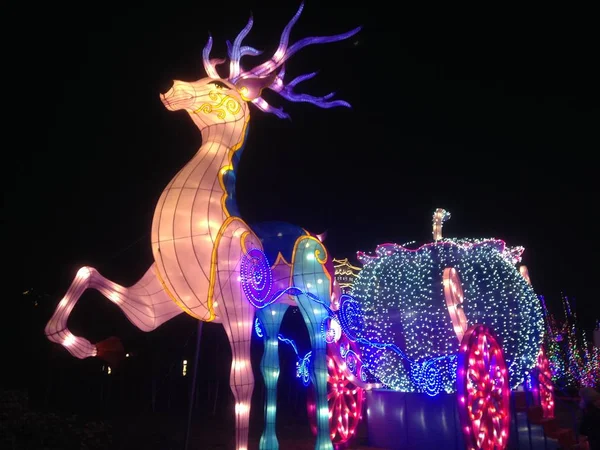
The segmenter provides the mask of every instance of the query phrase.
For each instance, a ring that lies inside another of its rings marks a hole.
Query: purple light
[[[453,246],[466,249],[487,245],[494,245],[499,247],[499,252],[502,253],[506,247],[506,242],[500,239],[488,238],[490,239],[482,239],[481,241],[473,242],[457,242],[451,241],[426,243],[415,249],[410,249],[398,244],[388,243],[378,245],[375,251],[376,255],[371,255],[361,251],[357,252],[357,259],[364,264],[377,259],[381,256],[399,252],[406,252],[415,253],[427,248],[443,245],[446,246]]]
[[[207,42],[203,50],[202,56],[203,58],[203,64],[208,76],[212,78],[217,78],[219,77],[217,72],[215,66],[210,58],[210,52],[212,48],[213,42],[212,36],[209,32],[209,37]]]
[[[251,74],[254,76],[261,76],[272,72],[284,62],[284,57],[285,57],[289,40],[289,36],[293,27],[299,18],[304,8],[304,2],[302,2],[297,12],[286,26],[281,36],[279,45],[272,58],[268,61],[256,67],[247,73]]]
[[[348,32],[332,36],[316,37],[311,37],[305,38],[292,45],[285,53],[284,55],[270,71],[272,71],[278,67],[282,64],[294,54],[298,51],[305,47],[309,45],[318,44],[331,43],[339,41],[344,40],[354,35],[360,31],[362,27],[358,27]]]
[[[341,100],[331,100],[335,93],[322,96],[316,96],[294,92],[293,87],[299,83],[315,76],[316,72],[298,77],[288,83],[284,82],[285,71],[283,65],[287,60],[304,47],[315,44],[331,43],[347,39],[360,31],[360,26],[348,32],[330,36],[310,37],[305,38],[289,46],[289,38],[293,27],[299,19],[304,7],[303,1],[298,10],[283,30],[277,50],[270,59],[255,67],[245,71],[241,67],[240,60],[244,55],[257,56],[263,52],[251,47],[242,45],[243,40],[251,30],[253,23],[252,16],[246,25],[237,36],[233,43],[227,41],[228,53],[230,61],[230,71],[227,79],[246,92],[246,100],[250,101],[262,111],[274,114],[280,118],[290,118],[281,108],[277,108],[270,105],[261,97],[262,90],[266,88],[276,92],[289,101],[311,103],[321,108],[342,107],[351,107],[348,102]],[[212,38],[209,34],[209,39],[203,51],[203,63],[208,76],[214,78],[220,78],[215,67],[225,61],[210,58],[210,52],[212,48]],[[252,84],[253,89],[243,89]]]
[[[277,108],[270,105],[260,96],[252,101],[252,103],[264,112],[275,114],[278,117],[284,119],[288,119],[291,117],[283,111],[283,108]]]
[[[262,51],[249,46],[242,46],[240,49],[240,58],[244,56],[257,56],[263,53]],[[233,51],[232,43],[228,40],[227,39],[226,43],[228,51],[228,56],[231,60],[232,56],[232,49]]]
[[[327,101],[336,94],[333,92],[324,96],[320,97],[313,96],[308,94],[296,93],[292,90],[296,85],[317,75],[317,72],[313,72],[308,74],[298,76],[286,85],[284,84],[282,79],[278,82],[277,81],[269,88],[272,90],[279,93],[282,97],[294,102],[306,102],[314,104],[322,108],[329,108],[338,106],[349,107],[351,106],[347,101],[339,100]]]
[[[243,39],[247,36],[251,29],[253,25],[253,19],[251,15],[247,24],[240,32],[234,41],[231,49],[230,66],[230,72],[229,77],[233,82],[238,75],[240,70],[241,46]]]

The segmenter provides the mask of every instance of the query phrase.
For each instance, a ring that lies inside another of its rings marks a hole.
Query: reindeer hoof
[[[97,354],[96,356],[100,358],[107,362],[115,369],[124,358],[125,360],[125,353],[124,348],[120,339],[116,337],[110,337],[96,344]]]

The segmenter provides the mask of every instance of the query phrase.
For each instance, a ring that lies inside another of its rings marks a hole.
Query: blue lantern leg
[[[309,294],[297,295],[297,302],[306,324],[310,336],[312,352],[309,370],[315,391],[316,403],[317,441],[316,439],[315,450],[334,450],[331,440],[329,420],[329,408],[327,396],[327,388],[328,372],[327,367],[326,344],[321,328],[324,319],[328,317],[328,310],[320,302],[330,306],[330,290],[331,282],[323,264],[327,261],[327,253],[321,242],[311,237],[302,237],[296,243],[293,265],[293,277],[294,285]]]
[[[261,365],[261,370],[265,384],[266,395],[265,398],[265,424],[259,445],[260,450],[278,450],[279,446],[276,434],[276,415],[277,393],[277,386],[280,369],[278,348],[279,342],[278,335],[281,323],[289,304],[276,303],[257,310],[256,315],[261,322],[264,335],[264,350]]]

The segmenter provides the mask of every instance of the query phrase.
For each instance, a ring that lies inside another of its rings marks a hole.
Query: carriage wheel
[[[364,390],[353,383],[346,377],[346,371],[339,367],[329,351],[337,351],[337,346],[333,344],[328,346],[327,362],[328,372],[328,387],[327,394],[329,409],[330,436],[336,449],[343,448],[350,442],[355,435],[362,416],[362,410],[364,398]],[[307,397],[308,403],[308,412],[311,429],[315,435],[317,434],[316,409],[316,397],[314,387],[311,383]]]
[[[507,448],[510,423],[509,398],[510,394],[508,374],[501,347],[493,335],[490,328],[484,325],[475,325],[467,330],[463,338],[458,356],[457,395],[462,428],[467,449],[500,450]]]
[[[542,407],[544,418],[554,418],[554,390],[552,380],[552,375],[548,359],[546,355],[544,347],[542,345],[537,360],[537,374],[539,389],[540,403]]]

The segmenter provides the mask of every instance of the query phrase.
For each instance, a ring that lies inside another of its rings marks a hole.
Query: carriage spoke
[[[362,415],[362,407],[364,399],[364,392],[362,388],[356,386],[353,382],[349,380],[344,371],[336,363],[330,352],[338,352],[339,348],[334,344],[330,344],[328,348],[327,364],[328,372],[328,390],[327,397],[329,405],[330,427],[330,434],[333,444],[337,447],[346,444],[354,436]],[[316,428],[314,411],[309,407],[309,417],[311,421],[313,432]],[[339,345],[349,345],[340,341]],[[314,397],[314,390],[311,390],[311,396]],[[309,397],[309,405],[311,401]]]
[[[509,396],[508,373],[504,361],[501,348],[488,327],[479,325],[468,329],[463,339],[459,356],[457,384],[457,393],[459,401],[459,410],[461,414],[461,424],[466,438],[467,448],[473,448],[485,450],[496,450],[505,449],[508,443],[509,419]]]
[[[550,366],[544,347],[542,346],[539,353],[537,361],[537,366],[539,393],[539,401],[542,407],[544,418],[554,418],[554,391]]]

